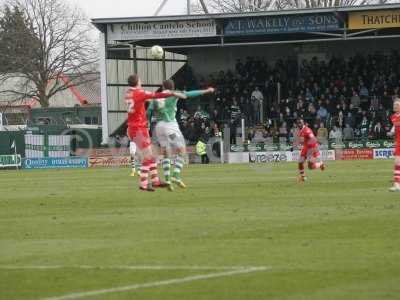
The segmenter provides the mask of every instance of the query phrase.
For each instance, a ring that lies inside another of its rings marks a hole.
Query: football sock
[[[400,183],[400,165],[395,164],[397,165],[395,165],[394,174],[394,182],[399,183]]]
[[[162,161],[163,172],[165,177],[165,180],[168,184],[170,182],[170,178],[171,160],[168,158],[164,158]]]
[[[153,159],[150,163],[149,169],[151,178],[151,182],[156,185],[160,183],[160,180],[158,175],[157,164]]]
[[[136,167],[137,165],[137,161],[136,163],[135,157],[132,156],[131,159],[131,167],[133,172],[134,170],[134,172],[138,170]]]
[[[175,166],[173,176],[175,179],[179,180],[181,179],[181,175],[184,163],[184,158],[182,156],[178,155],[177,154],[175,161]]]
[[[144,161],[141,167],[140,172],[140,187],[147,189],[149,182],[148,178],[150,166],[151,161]]]
[[[305,176],[304,167],[304,163],[300,163],[298,164],[299,174],[303,177]]]

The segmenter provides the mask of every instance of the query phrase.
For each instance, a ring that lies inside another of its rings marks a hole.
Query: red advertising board
[[[337,159],[346,160],[372,160],[374,155],[374,153],[373,149],[337,149],[336,152],[336,157]]]
[[[123,147],[119,148],[108,148],[88,149],[82,149],[80,148],[76,149],[76,155],[92,157],[98,157],[119,156],[128,156],[129,154],[129,148]]]
[[[93,157],[89,158],[89,167],[121,167],[130,166],[131,162],[131,160],[129,156],[122,156],[120,157]]]

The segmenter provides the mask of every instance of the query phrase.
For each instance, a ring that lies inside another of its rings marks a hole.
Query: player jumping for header
[[[299,130],[298,138],[301,143],[302,140],[303,146],[300,154],[298,166],[299,174],[299,179],[298,177],[299,182],[303,182],[307,179],[305,175],[304,166],[305,161],[308,160],[308,169],[312,170],[320,168],[322,171],[325,170],[325,164],[321,160],[318,142],[311,128],[307,126],[303,119],[298,119],[297,123]]]
[[[148,123],[146,115],[145,102],[155,98],[164,98],[173,96],[185,99],[186,96],[176,92],[165,91],[161,93],[150,92],[142,89],[141,81],[138,75],[131,75],[128,79],[128,83],[129,87],[125,95],[125,99],[128,109],[128,136],[131,141],[135,143],[141,154],[142,160],[142,164],[140,172],[140,183],[139,188],[144,191],[154,191],[154,187],[162,187],[163,185],[159,180],[156,161],[152,153],[151,142],[148,127]],[[151,183],[149,180],[149,172],[151,177]]]
[[[186,187],[181,178],[182,169],[184,164],[184,157],[186,154],[186,148],[185,141],[178,124],[176,118],[178,99],[176,96],[172,96],[165,99],[159,99],[152,101],[147,111],[149,117],[154,112],[157,122],[155,129],[156,136],[161,148],[160,151],[160,155],[163,156],[162,165],[166,183],[172,192],[173,189],[171,182],[182,188]],[[214,92],[214,88],[207,88],[209,89],[184,92],[187,99]],[[163,90],[175,90],[175,83],[171,80],[167,80],[163,82]],[[171,177],[171,159],[174,154],[175,156],[174,167],[174,171]]]
[[[394,156],[395,154],[394,173],[394,183],[392,187],[391,186],[390,191],[395,192],[400,192],[400,98],[396,98],[393,105],[393,109],[395,113],[391,116],[391,121],[393,125],[390,135],[394,135],[395,141],[395,151]]]

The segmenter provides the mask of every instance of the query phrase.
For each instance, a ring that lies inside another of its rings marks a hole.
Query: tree
[[[90,24],[81,14],[77,8],[70,7],[62,0],[13,0],[9,5],[4,7],[2,21],[4,28],[0,26],[0,42],[5,43],[0,48],[0,57],[3,57],[6,67],[0,69],[0,93],[5,94],[15,100],[36,98],[42,107],[47,107],[51,97],[73,85],[78,85],[94,79],[84,75],[94,71],[94,65],[97,60],[97,52],[89,36]],[[2,39],[9,35],[14,34],[14,39]],[[18,45],[16,52],[6,50],[16,47],[14,43]],[[16,28],[12,30],[12,24],[20,24]]]
[[[23,68],[33,68],[33,62],[27,57],[32,57],[39,48],[39,44],[25,17],[23,12],[17,7],[4,6],[3,10],[3,14],[0,20],[0,73],[13,73],[17,72]],[[19,57],[19,60],[11,59],[14,57]]]
[[[274,10],[306,8],[329,7],[340,6],[351,6],[373,4],[383,4],[397,1],[395,0],[204,0],[211,13],[231,13],[242,12],[261,11],[269,9]],[[198,12],[203,12],[202,8],[198,3],[194,3],[193,11]]]

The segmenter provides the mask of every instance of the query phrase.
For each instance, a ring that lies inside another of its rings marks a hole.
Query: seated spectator
[[[348,141],[354,140],[354,131],[352,127],[351,128],[350,124],[346,123],[345,128],[343,130],[343,140]]]
[[[347,115],[345,115],[344,119],[344,123],[349,125],[349,127],[354,128],[356,124],[355,121],[356,121],[354,117],[352,112],[350,111],[348,111]]]
[[[255,133],[253,129],[251,128],[250,128],[247,134],[247,138],[248,142],[251,142],[253,139],[255,135]]]
[[[232,121],[236,121],[236,120],[240,119],[241,114],[241,110],[239,106],[238,105],[236,100],[233,100],[233,102],[230,108],[231,115],[231,119]]]
[[[279,128],[279,137],[282,138],[286,138],[286,139],[288,138],[288,134],[287,123],[285,122],[283,122]]]
[[[351,103],[354,108],[359,108],[361,103],[360,97],[359,96],[355,90],[353,90],[353,95],[351,99]]]
[[[328,113],[327,109],[323,106],[321,105],[317,112],[317,116],[321,121],[325,121],[327,119]]]
[[[205,119],[209,119],[209,114],[204,110],[203,110],[201,106],[198,106],[198,107],[194,115],[195,120],[196,119],[200,119],[203,120]]]
[[[377,139],[385,139],[387,134],[386,133],[384,129],[381,124],[381,122],[377,122],[373,129],[372,136],[372,138]]]
[[[330,131],[329,135],[329,139],[331,140],[335,140],[335,141],[343,139],[342,138],[342,132],[340,128],[336,126],[335,125],[331,131]]]
[[[317,132],[317,140],[321,143],[326,143],[326,142],[328,139],[328,131],[323,122],[320,122],[320,125]]]
[[[188,121],[189,115],[187,111],[183,109],[180,109],[179,118],[180,123],[183,123]]]
[[[253,143],[261,143],[265,142],[264,132],[262,130],[258,129],[254,132],[254,136],[252,140]]]
[[[360,127],[360,133],[362,138],[367,138],[369,136],[369,132],[370,126],[368,119],[366,115],[364,115],[361,122]]]

